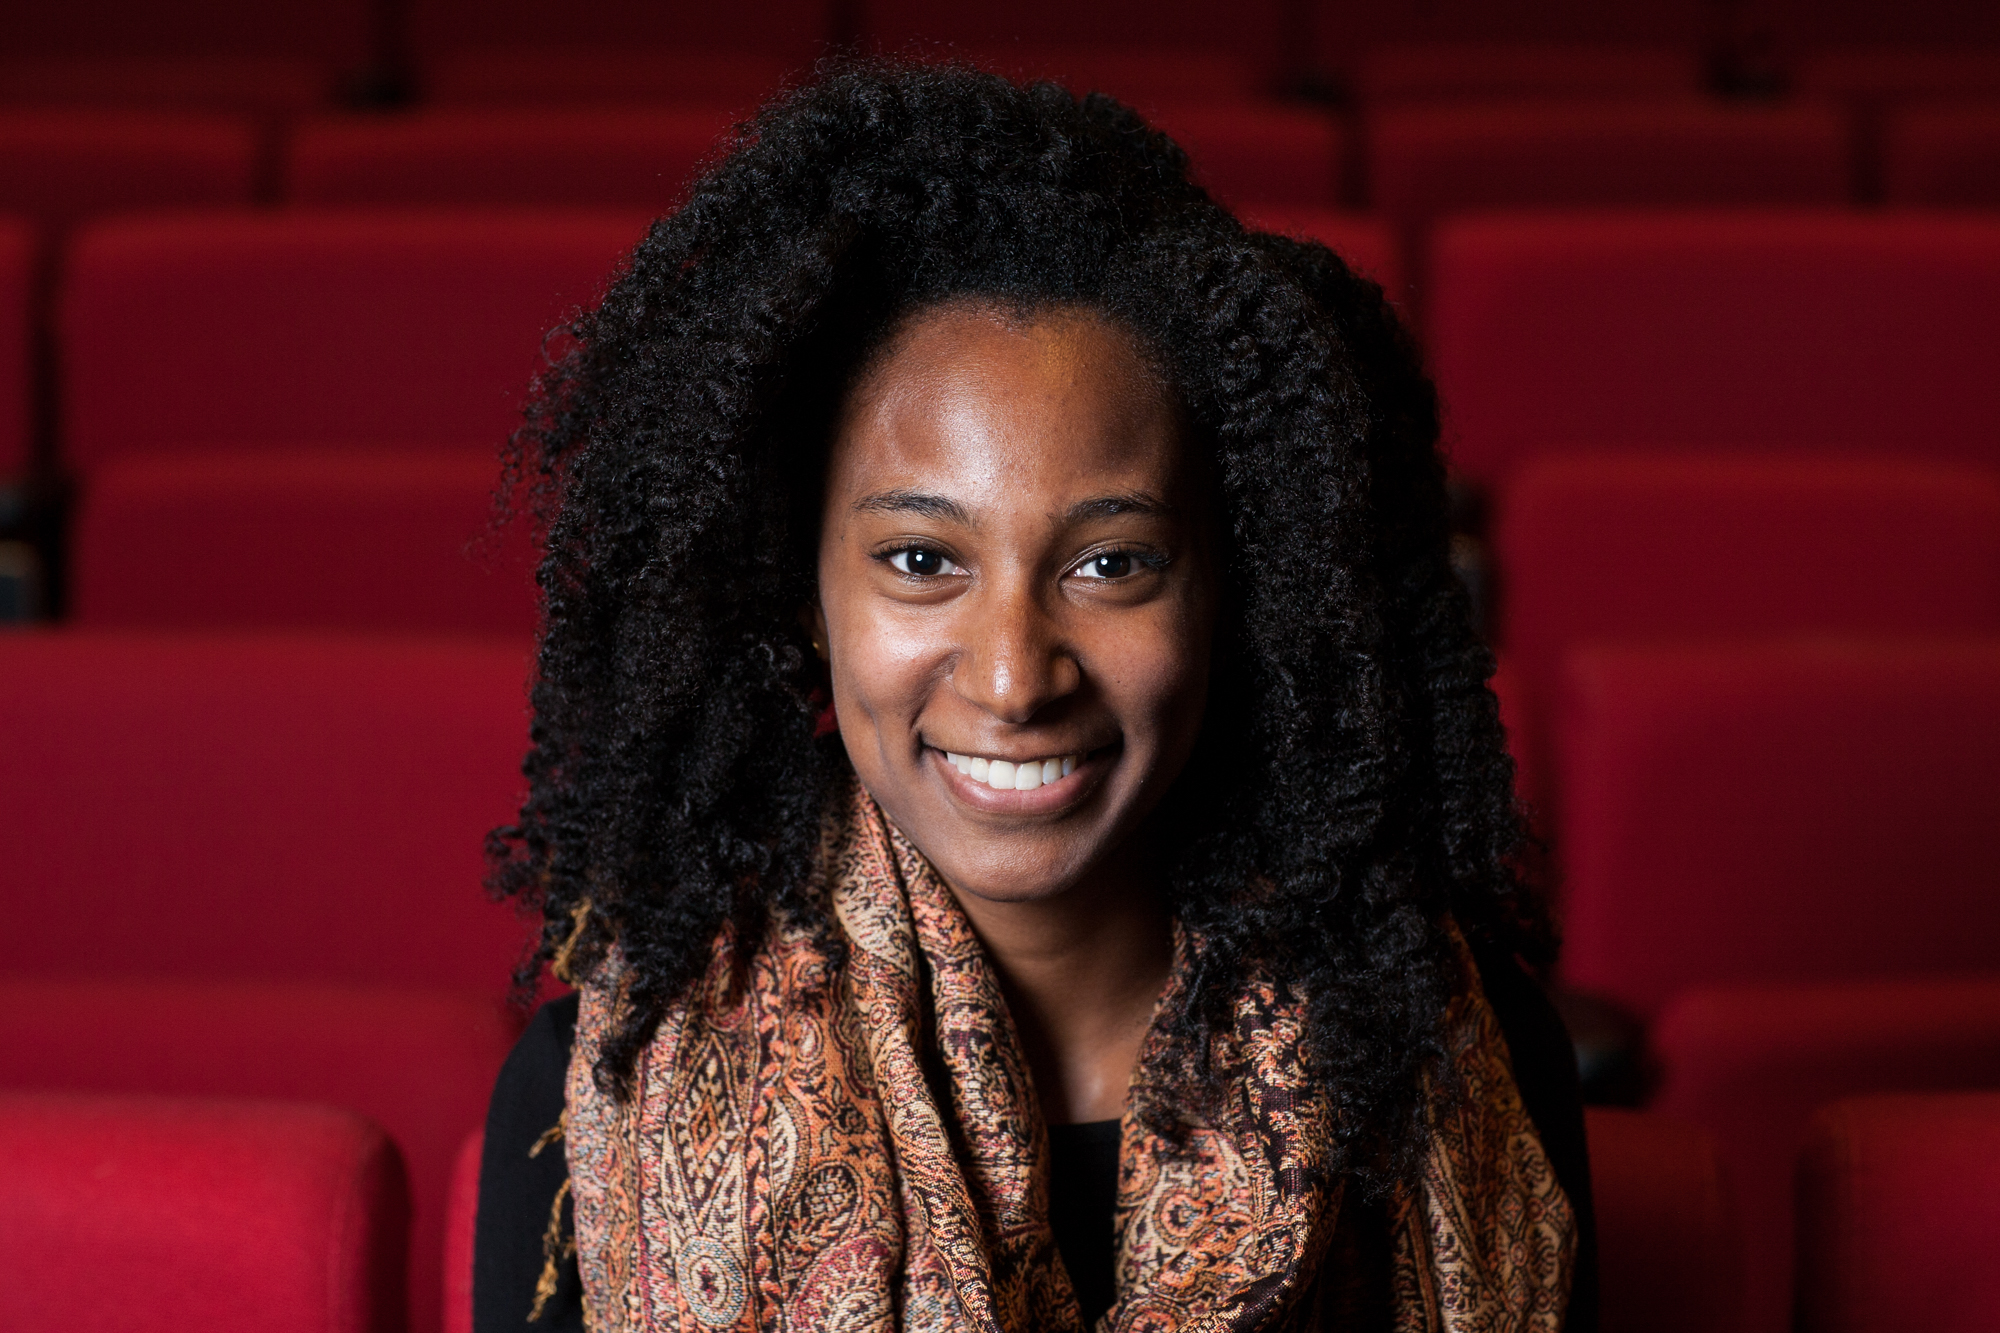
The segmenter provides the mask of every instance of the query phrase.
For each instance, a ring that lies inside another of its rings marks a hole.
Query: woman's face
[[[958,892],[997,902],[1042,899],[1082,881],[1125,844],[1186,763],[1200,726],[1209,666],[1216,586],[1209,509],[1182,436],[1178,407],[1121,330],[1092,313],[1055,308],[1019,318],[960,304],[922,314],[905,327],[844,405],[830,459],[819,558],[818,633],[828,652],[841,734],[857,773],[886,812]]]

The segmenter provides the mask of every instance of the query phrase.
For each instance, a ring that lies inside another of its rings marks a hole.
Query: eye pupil
[[[942,565],[942,559],[936,552],[919,549],[911,549],[907,554],[907,565],[911,573],[921,575],[930,575],[940,572]]]
[[[1131,556],[1121,553],[1111,553],[1097,557],[1094,563],[1096,572],[1100,577],[1111,578],[1122,577],[1129,569]]]

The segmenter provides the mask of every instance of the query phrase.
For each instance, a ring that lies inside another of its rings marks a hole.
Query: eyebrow
[[[1173,518],[1177,512],[1174,507],[1156,496],[1143,492],[1131,492],[1122,494],[1098,497],[1080,502],[1070,508],[1067,517],[1069,522],[1078,523],[1130,514],[1167,518]]]
[[[912,514],[937,520],[957,523],[968,527],[973,526],[970,514],[963,506],[947,497],[905,489],[872,493],[856,501],[853,508],[857,511],[897,514]]]

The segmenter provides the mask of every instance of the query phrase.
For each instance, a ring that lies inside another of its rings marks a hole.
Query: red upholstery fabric
[[[572,206],[666,210],[682,198],[700,166],[722,154],[730,116],[727,108],[572,108],[552,110],[459,109],[420,113],[406,117],[329,119],[300,125],[290,142],[287,189],[292,202],[316,205],[377,205]]]
[[[36,247],[33,229],[21,221],[0,218],[0,479],[26,468],[31,458],[32,429],[30,388],[32,380],[30,331]]]
[[[1800,1169],[1799,1333],[1872,1333],[1876,1330],[1921,1329],[1928,1333],[1983,1333],[2000,1325],[2000,1100],[1998,1093],[1952,1097],[1881,1097],[1850,1100],[1826,1108],[1816,1117]]]
[[[1602,990],[1649,1015],[1685,986],[1704,983],[1863,978],[1909,973],[1933,975],[1992,967],[2000,916],[2000,848],[1990,835],[2000,818],[2000,637],[1931,644],[1836,640],[1733,645],[1583,650],[1571,658],[1559,720],[1561,823],[1566,867],[1565,976],[1571,983]]]
[[[1101,53],[1105,61],[1130,58],[1135,73],[1140,62],[1154,61],[1156,71],[1166,72],[1168,54],[1187,61],[1228,55],[1265,76],[1300,63],[1305,52],[1284,49],[1295,35],[1280,0],[1251,0],[1225,7],[1194,0],[1101,0],[1085,6],[1057,0],[971,0],[942,6],[933,0],[861,0],[857,15],[864,45],[889,52],[933,54],[942,49],[989,59],[1000,53],[1017,53],[1024,65],[1048,68],[1051,52],[1073,77],[1088,77],[1083,56]],[[1129,84],[1120,97],[1144,98],[1138,84]]]
[[[0,1086],[91,1092],[271,1098],[341,1105],[385,1127],[408,1165],[411,1212],[409,1294],[413,1324],[419,1332],[438,1328],[443,1256],[456,1156],[465,1124],[478,1122],[519,1023],[491,985],[483,993],[390,987],[341,987],[278,982],[148,981],[0,976]]]
[[[475,1242],[483,1129],[476,1131],[463,1141],[454,1163],[445,1224],[443,1333],[472,1333]]]
[[[425,79],[425,94],[431,102],[445,105],[484,104],[661,102],[720,106],[746,114],[802,69],[781,55],[750,51],[607,47],[599,49],[525,47],[468,50],[440,55]]]
[[[1850,196],[1848,132],[1844,118],[1831,106],[1733,106],[1689,97],[1663,100],[1548,101],[1394,106],[1370,115],[1367,136],[1367,189],[1371,206],[1408,223],[1481,208],[1513,206],[1839,204]]]
[[[1874,99],[2000,94],[2000,51],[1963,46],[1947,48],[1851,47],[1810,52],[1800,60],[1793,76],[1794,87],[1802,92]]]
[[[64,226],[86,216],[114,211],[196,205],[245,205],[253,199],[258,149],[256,130],[246,121],[192,114],[73,110],[11,109],[0,113],[0,209],[30,217],[45,226]]]
[[[1191,157],[1194,177],[1227,205],[1254,208],[1260,205],[1331,208],[1339,203],[1345,151],[1344,135],[1333,118],[1316,112],[1246,104],[1171,105],[1151,113],[1152,123],[1176,139]]]
[[[338,214],[300,211],[273,216],[195,217],[105,223],[77,239],[61,311],[68,457],[84,470],[116,454],[169,450],[425,444],[495,447],[516,425],[545,334],[573,308],[594,300],[617,262],[643,232],[637,214]]]
[[[1241,55],[1213,47],[1179,49],[1118,44],[1101,46],[999,46],[970,48],[962,54],[973,63],[1018,80],[1052,79],[1080,94],[1100,90],[1147,111],[1162,106],[1249,101],[1264,93],[1264,81],[1257,66]]]
[[[1887,125],[1882,149],[1885,198],[1891,203],[1992,208],[2000,205],[2000,100],[1971,104],[1914,108],[1893,117]],[[2000,80],[1996,81],[1996,99],[2000,99]]]
[[[0,18],[0,51],[30,57],[169,56],[286,56],[311,60],[332,70],[357,68],[372,56],[375,8],[365,0],[318,0],[311,4],[273,4],[258,0],[74,0],[60,5],[11,4]]]
[[[169,57],[136,55],[107,57],[33,58],[0,61],[0,102],[47,105],[165,108],[287,116],[308,111],[328,101],[335,81],[330,71],[310,61],[276,56],[199,56]]]
[[[7,1281],[0,1285],[0,1323],[11,1329],[60,1329],[77,1333],[389,1333],[400,1326],[401,1253],[406,1224],[400,1164],[382,1131],[352,1113],[315,1106],[0,1094],[0,1244],[7,1256]]]
[[[405,25],[410,50],[422,68],[430,68],[451,52],[505,47],[523,50],[556,42],[590,47],[738,51],[778,57],[795,69],[811,64],[831,37],[834,8],[827,0],[764,0],[722,5],[659,4],[656,0],[596,0],[588,5],[563,4],[558,0],[409,0]]]
[[[72,537],[71,620],[90,626],[346,628],[533,635],[536,614],[532,558],[525,521],[494,531],[493,496],[501,476],[494,450],[399,452],[286,450],[268,454],[200,454],[115,458],[97,468],[85,487]]]
[[[1990,349],[2000,337],[2000,220],[1964,217],[1844,215],[1830,212],[1532,216],[1460,220],[1440,227],[1433,254],[1427,326],[1436,374],[1448,408],[1449,446],[1464,475],[1491,484],[1531,455],[1604,448],[1895,451],[1924,456],[2000,461],[2000,377],[1990,374]]]
[[[1845,1095],[1887,1090],[1943,1090],[2000,1087],[2000,976],[1982,980],[1893,981],[1837,984],[1701,987],[1686,991],[1662,1013],[1652,1037],[1664,1074],[1654,1108],[1706,1127],[1721,1146],[1743,1219],[1746,1247],[1749,1333],[1786,1333],[1791,1305],[1792,1165],[1813,1108]]]
[[[1591,1106],[1586,1115],[1600,1257],[1601,1322],[1603,1333],[1727,1333],[1735,1328],[1741,1300],[1739,1249],[1732,1204],[1713,1139],[1697,1128],[1659,1115]]]
[[[1408,297],[1404,266],[1393,231],[1380,219],[1370,215],[1324,209],[1268,207],[1252,207],[1244,215],[1245,226],[1321,242],[1341,256],[1355,270],[1379,283],[1392,302],[1404,303]]]
[[[2000,632],[2000,473],[1964,465],[1893,459],[1818,460],[1608,454],[1529,461],[1499,492],[1493,547],[1503,577],[1501,638],[1524,681],[1530,751],[1547,745],[1534,720],[1548,717],[1563,656],[1578,644],[1803,632],[1902,633]]]
[[[473,642],[41,632],[0,637],[0,734],[8,738],[8,762],[0,767],[0,841],[12,849],[0,896],[15,964],[45,971],[462,986],[499,994],[528,937],[511,909],[483,897],[483,836],[518,811],[526,730],[526,648]]]
[[[1497,43],[1377,46],[1362,57],[1355,77],[1356,92],[1365,107],[1391,101],[1497,97],[1577,96],[1668,96],[1693,92],[1701,85],[1701,69],[1691,52],[1665,47],[1548,43]]]

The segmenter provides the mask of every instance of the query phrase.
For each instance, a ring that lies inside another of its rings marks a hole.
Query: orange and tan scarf
[[[950,891],[858,786],[828,840],[825,872],[849,959],[837,974],[808,934],[781,930],[739,969],[725,939],[704,984],[664,1022],[640,1062],[635,1096],[619,1101],[599,1091],[590,1073],[616,1004],[614,986],[585,986],[568,1084],[567,1140],[585,1306],[593,1333],[838,1333],[900,1330],[1035,1333],[1081,1330],[1081,1316],[1047,1222],[1047,1141],[1028,1071],[991,967]],[[1225,1056],[1237,1072],[1226,1107],[1172,1143],[1125,1116],[1117,1207],[1117,1300],[1098,1327],[1123,1333],[1359,1327],[1480,1333],[1561,1328],[1575,1243],[1574,1220],[1513,1083],[1505,1046],[1468,960],[1465,987],[1448,1016],[1461,1096],[1433,1104],[1431,1149],[1420,1187],[1386,1203],[1342,1199],[1329,1103],[1302,1080],[1300,1014],[1259,986],[1239,998]],[[1135,1074],[1135,1099],[1159,1064],[1150,1048]]]

